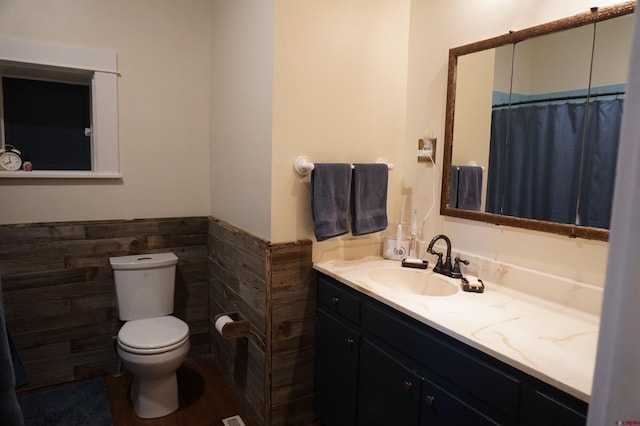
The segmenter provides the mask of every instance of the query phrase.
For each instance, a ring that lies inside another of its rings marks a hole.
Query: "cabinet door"
[[[421,387],[421,378],[386,352],[364,338],[362,345],[358,406],[358,424],[364,426],[400,426],[409,425],[414,426],[418,424]]]
[[[316,398],[315,403],[317,413],[325,426],[352,426],[356,424],[356,412],[358,373],[359,343],[359,334],[341,321],[322,310],[318,310],[317,315],[315,391]]]
[[[482,414],[453,395],[431,381],[426,379],[423,385],[422,404],[420,419],[420,426],[459,425],[487,426],[500,424]]]
[[[534,425],[557,426],[584,426],[586,423],[586,403],[582,413],[569,406],[569,401],[561,401],[561,399],[535,390],[526,396],[523,404],[522,417],[522,424],[536,426]]]
[[[364,305],[362,318],[363,328],[424,367],[429,369],[481,402],[488,405],[490,409],[496,409],[515,421],[518,417],[518,407],[521,390],[521,381],[486,357],[475,352],[469,347],[424,325],[417,324],[413,319],[407,318],[388,307],[370,303]],[[491,383],[491,390],[487,390],[487,383]]]

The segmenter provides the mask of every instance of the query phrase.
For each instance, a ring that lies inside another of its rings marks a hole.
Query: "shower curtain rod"
[[[530,104],[539,103],[568,100],[585,99],[587,100],[587,95],[572,95],[574,96],[553,97],[537,99],[508,103],[496,104],[492,105],[492,108],[495,108],[507,106],[514,106]],[[626,94],[624,91],[616,91],[614,92],[609,92],[594,94],[589,95],[588,97],[591,98],[607,96],[617,96]]]

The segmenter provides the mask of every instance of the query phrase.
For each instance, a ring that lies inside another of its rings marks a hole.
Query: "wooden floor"
[[[105,378],[111,410],[115,426],[135,426],[139,425],[152,426],[197,426],[222,425],[222,419],[234,416],[239,414],[246,426],[258,426],[254,419],[250,417],[241,400],[235,397],[231,388],[212,359],[208,357],[186,360],[184,364],[177,372],[180,400],[180,408],[175,412],[167,416],[156,419],[141,419],[136,416],[129,400],[129,389],[132,377],[128,374],[117,377],[110,376]]]

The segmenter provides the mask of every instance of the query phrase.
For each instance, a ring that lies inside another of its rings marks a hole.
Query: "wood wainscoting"
[[[112,256],[171,251],[178,256],[174,315],[189,323],[191,344],[189,358],[209,353],[209,320],[208,303],[207,238],[208,220],[205,216],[184,218],[25,224],[0,226],[0,271],[8,326],[28,376],[28,384],[20,389],[28,389],[106,375],[115,373],[119,367],[114,338],[120,325],[117,315],[113,275],[108,259]]]
[[[316,304],[315,277],[312,267],[312,241],[302,241],[293,243],[271,244],[225,222],[211,218],[209,224],[209,248],[211,351],[223,373],[245,400],[259,424],[274,425],[313,425],[313,390],[315,339],[315,308]],[[249,338],[225,339],[215,330],[214,321],[217,314],[236,312],[251,323]]]
[[[189,323],[191,335],[190,359],[210,353],[236,393],[240,396],[259,425],[314,425],[313,400],[316,295],[311,241],[272,244],[214,218],[188,217],[180,218],[0,225],[0,269],[8,327],[27,371],[29,383],[22,390],[113,374],[119,369],[114,339],[120,324],[117,315],[113,274],[108,261],[109,257],[153,252],[172,251],[179,257],[176,280],[175,315]],[[249,337],[226,339],[216,332],[214,325],[216,315],[231,312],[250,322]]]

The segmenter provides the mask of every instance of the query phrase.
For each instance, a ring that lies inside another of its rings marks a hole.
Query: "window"
[[[100,178],[119,177],[117,125],[117,74],[115,53],[75,47],[0,37],[0,98],[1,137],[4,143],[12,145],[22,152],[23,159],[28,156],[33,165],[33,172],[16,171],[0,171],[0,177],[24,177]]]
[[[2,77],[4,130],[5,142],[21,151],[23,160],[29,160],[36,170],[92,170],[91,147],[91,105],[89,85],[75,84],[6,77]]]

